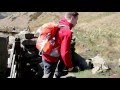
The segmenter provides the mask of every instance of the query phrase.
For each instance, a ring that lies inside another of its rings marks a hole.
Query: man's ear
[[[73,15],[71,18],[71,22],[74,18],[74,17]]]

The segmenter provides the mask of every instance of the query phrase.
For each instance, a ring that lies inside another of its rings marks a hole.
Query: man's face
[[[74,27],[76,25],[78,20],[78,16],[74,17],[72,17],[71,19],[71,23],[73,24]]]

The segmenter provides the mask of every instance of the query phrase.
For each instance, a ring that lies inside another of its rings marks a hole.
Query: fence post
[[[7,35],[0,35],[0,78],[6,78],[7,62],[8,60],[8,48],[9,36]]]

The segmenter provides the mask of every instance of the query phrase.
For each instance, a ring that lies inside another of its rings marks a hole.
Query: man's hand
[[[69,67],[68,71],[72,71],[74,67],[70,68]]]

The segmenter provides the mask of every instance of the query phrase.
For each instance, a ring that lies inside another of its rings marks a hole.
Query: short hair
[[[72,16],[76,17],[80,14],[77,12],[68,12],[65,14],[66,18],[70,19]]]

